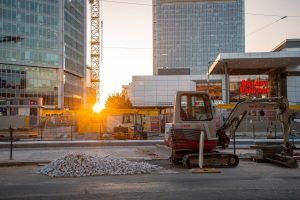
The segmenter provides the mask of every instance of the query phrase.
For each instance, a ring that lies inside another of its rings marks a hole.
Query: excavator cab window
[[[181,107],[180,112],[181,120],[186,121],[209,121],[213,118],[211,106],[209,97],[207,95],[203,94],[184,94],[182,95],[181,96],[180,103]]]

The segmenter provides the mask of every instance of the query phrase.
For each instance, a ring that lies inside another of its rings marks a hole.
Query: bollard
[[[11,126],[9,127],[10,135],[10,160],[12,160],[12,155],[13,141],[13,130]]]
[[[199,142],[199,168],[196,168],[190,169],[190,172],[195,173],[220,173],[220,171],[213,168],[203,168],[203,164],[204,144],[204,133],[202,130],[200,135]]]
[[[204,141],[204,135],[203,131],[201,131],[199,143],[199,168],[202,169],[203,167],[203,157]]]

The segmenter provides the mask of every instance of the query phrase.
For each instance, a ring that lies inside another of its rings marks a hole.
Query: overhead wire
[[[245,12],[245,14],[250,15],[262,16],[269,17],[280,17],[280,19],[278,19],[275,21],[260,28],[254,31],[247,35],[245,36],[248,37],[249,37],[254,34],[276,23],[288,17],[291,18],[300,18],[300,16],[294,15],[284,15],[286,16],[271,14],[253,13]],[[143,3],[139,3],[124,1],[107,0],[103,0],[101,1],[109,3],[126,4],[130,5],[147,6],[154,6],[151,4]],[[139,48],[121,47],[103,47],[106,48],[125,49],[153,49],[151,48]]]
[[[125,4],[135,5],[148,6],[153,6],[153,4],[141,3],[130,2],[126,1],[122,1],[108,0],[103,0],[101,1],[110,3]],[[276,17],[283,17],[283,15],[268,14],[256,13],[251,13],[248,12],[244,14],[251,15],[265,16]],[[288,17],[293,17],[300,18],[300,14],[299,16],[297,15],[284,15]]]
[[[262,27],[254,31],[247,35],[245,36],[248,37],[258,32],[263,30],[264,29],[265,29],[270,26],[286,18],[287,18],[287,16],[283,16],[279,19],[277,19],[277,20]]]
[[[284,15],[279,15],[272,14],[268,14],[254,13],[246,13],[244,14],[253,15],[261,16],[272,17],[284,17]],[[285,15],[287,17],[293,17],[297,18],[300,17],[300,16],[292,15]]]

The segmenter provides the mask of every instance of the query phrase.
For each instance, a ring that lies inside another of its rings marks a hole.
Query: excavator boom
[[[284,97],[272,97],[268,98],[264,98],[250,99],[237,103],[236,105],[223,125],[217,130],[217,134],[219,137],[219,142],[221,146],[226,147],[228,140],[222,142],[222,135],[224,139],[224,132],[229,137],[233,135],[247,113],[252,110],[259,110],[262,116],[266,110],[276,110],[277,119],[282,123],[283,128],[284,144],[288,146],[288,137],[290,125],[290,115],[288,107],[288,100]]]
[[[246,114],[252,110],[258,110],[262,116],[266,110],[275,110],[277,118],[282,124],[284,146],[280,145],[272,145],[256,146],[256,156],[253,158],[256,160],[265,161],[264,160],[278,164],[286,167],[293,168],[298,167],[297,161],[292,157],[293,155],[294,146],[290,145],[289,141],[290,117],[289,107],[287,98],[283,97],[270,97],[272,98],[251,99],[243,101],[237,104],[222,127],[217,130],[218,141],[218,145],[224,148],[228,146],[230,140],[230,136],[233,135]]]

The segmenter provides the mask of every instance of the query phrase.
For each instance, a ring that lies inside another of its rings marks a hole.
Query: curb
[[[164,140],[159,140],[98,140],[64,141],[17,141],[13,142],[13,148],[37,148],[58,147],[90,147],[113,146],[144,146],[161,145],[165,145]],[[258,139],[254,140],[244,139],[238,139],[236,142],[236,148],[242,148],[240,149],[249,148],[249,146],[267,144],[265,143],[272,144],[283,144],[283,139]],[[0,148],[10,148],[10,142],[8,141],[6,142],[0,142]],[[300,146],[300,140],[296,139],[294,143],[298,150]],[[233,140],[230,141],[229,149],[233,148]]]
[[[5,167],[20,166],[29,166],[43,164],[47,164],[51,162],[52,161],[47,161],[43,160],[39,161],[20,161],[13,160],[9,161],[0,161],[0,167]]]
[[[112,141],[62,141],[51,141],[35,142],[29,141],[31,142],[14,142],[13,144],[13,148],[39,148],[44,147],[42,148],[53,147],[91,147],[112,146],[150,146],[158,144],[164,144],[163,140],[126,140],[128,141],[120,140],[116,140]],[[3,148],[10,148],[10,143],[8,142],[3,142],[1,143],[0,144],[0,149]]]

